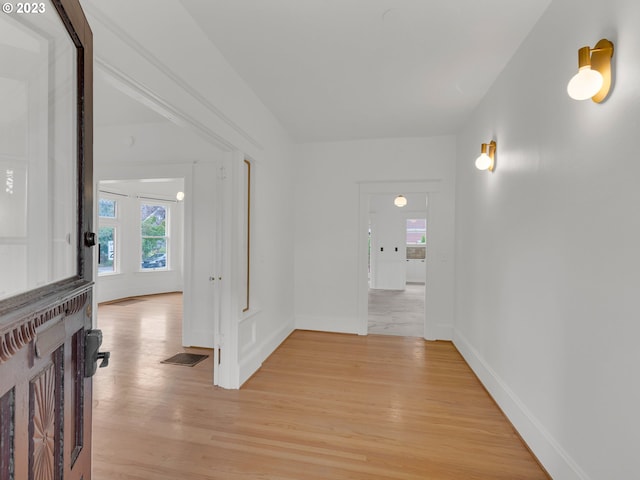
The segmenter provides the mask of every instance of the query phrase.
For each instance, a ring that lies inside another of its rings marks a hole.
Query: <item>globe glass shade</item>
[[[394,205],[398,207],[402,207],[406,206],[407,202],[407,200],[404,196],[400,195],[394,199]]]
[[[570,97],[576,100],[585,100],[591,98],[599,92],[603,85],[603,77],[599,72],[590,68],[590,66],[580,67],[579,72],[570,80],[567,87],[567,91]]]
[[[486,153],[482,153],[476,160],[475,163],[476,168],[480,170],[488,170],[491,165],[492,160],[491,159]]]

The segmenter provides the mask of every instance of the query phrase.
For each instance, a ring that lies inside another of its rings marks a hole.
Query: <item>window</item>
[[[116,218],[116,204],[117,204],[116,200],[113,200],[101,198],[99,200],[99,218]]]
[[[101,197],[98,202],[99,223],[98,234],[99,257],[98,260],[98,275],[112,274],[117,272],[117,231],[118,223],[117,200],[105,198]]]
[[[141,204],[141,270],[166,270],[168,263],[168,249],[167,218],[168,211],[167,206],[147,204]]]
[[[99,255],[98,272],[99,274],[110,273],[115,273],[115,227],[99,227]]]
[[[426,219],[407,219],[406,224],[406,256],[407,260],[426,260]]]
[[[406,241],[407,245],[426,245],[426,219],[407,219],[406,228]]]

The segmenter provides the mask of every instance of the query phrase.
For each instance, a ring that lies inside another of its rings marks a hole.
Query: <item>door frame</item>
[[[357,249],[358,261],[357,289],[358,295],[358,314],[359,322],[358,335],[368,335],[368,248],[369,206],[371,197],[376,195],[393,194],[401,193],[406,194],[415,193],[426,194],[428,199],[427,210],[427,244],[438,243],[440,233],[438,224],[429,220],[441,209],[437,194],[442,190],[441,180],[412,181],[364,182],[359,183],[358,245]],[[429,294],[429,288],[425,288],[424,329],[423,339],[434,340],[438,339],[437,327],[434,313],[435,303]],[[425,263],[426,273],[426,287],[438,280],[432,277],[434,269],[430,268],[434,261],[434,254],[429,254]]]
[[[240,251],[237,246],[241,240],[241,229],[237,222],[242,215],[240,196],[242,189],[242,177],[240,169],[246,159],[256,162],[255,158],[211,130],[202,131],[202,126],[193,122],[177,110],[169,111],[160,97],[148,91],[133,79],[101,62],[98,67],[110,83],[124,94],[165,116],[178,128],[185,128],[200,136],[221,154],[218,164],[219,172],[215,179],[217,204],[215,209],[216,235],[214,242],[214,257],[218,262],[212,269],[212,275],[223,280],[214,288],[220,301],[216,311],[217,315],[212,318],[215,339],[213,339],[214,357],[214,366],[213,384],[230,389],[237,389],[240,385],[240,372],[238,352],[238,323],[241,310],[237,294],[239,286]],[[170,169],[163,174],[159,173],[158,177],[185,178],[185,192],[193,191],[194,174],[193,163],[176,163],[153,166],[157,169]],[[194,200],[188,195],[185,199],[185,225],[184,290],[188,289],[192,280],[189,272],[192,256],[189,248],[193,222],[192,213],[187,206]],[[102,173],[100,164],[96,166],[97,170],[95,186],[99,180],[115,180],[129,178],[131,174],[123,173],[127,169],[141,166],[122,163],[117,175]],[[137,174],[130,178],[151,178],[155,176]],[[188,306],[184,311],[184,322],[189,322]]]

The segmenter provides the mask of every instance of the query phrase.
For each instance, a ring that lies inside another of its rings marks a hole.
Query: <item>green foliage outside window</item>
[[[116,218],[116,201],[107,199],[99,199],[98,205],[99,217],[108,218]]]
[[[141,265],[142,269],[149,269],[166,268],[167,264],[167,247],[166,224],[166,216],[167,212],[166,207],[142,204],[141,209]]]
[[[98,232],[99,258],[98,272],[101,273],[114,272],[115,270],[114,262],[115,258],[115,227],[99,227]]]

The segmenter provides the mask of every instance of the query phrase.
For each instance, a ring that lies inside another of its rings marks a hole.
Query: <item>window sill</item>
[[[97,277],[100,278],[105,278],[109,277],[118,276],[122,275],[122,272],[117,271],[115,272],[110,272],[98,273]]]

